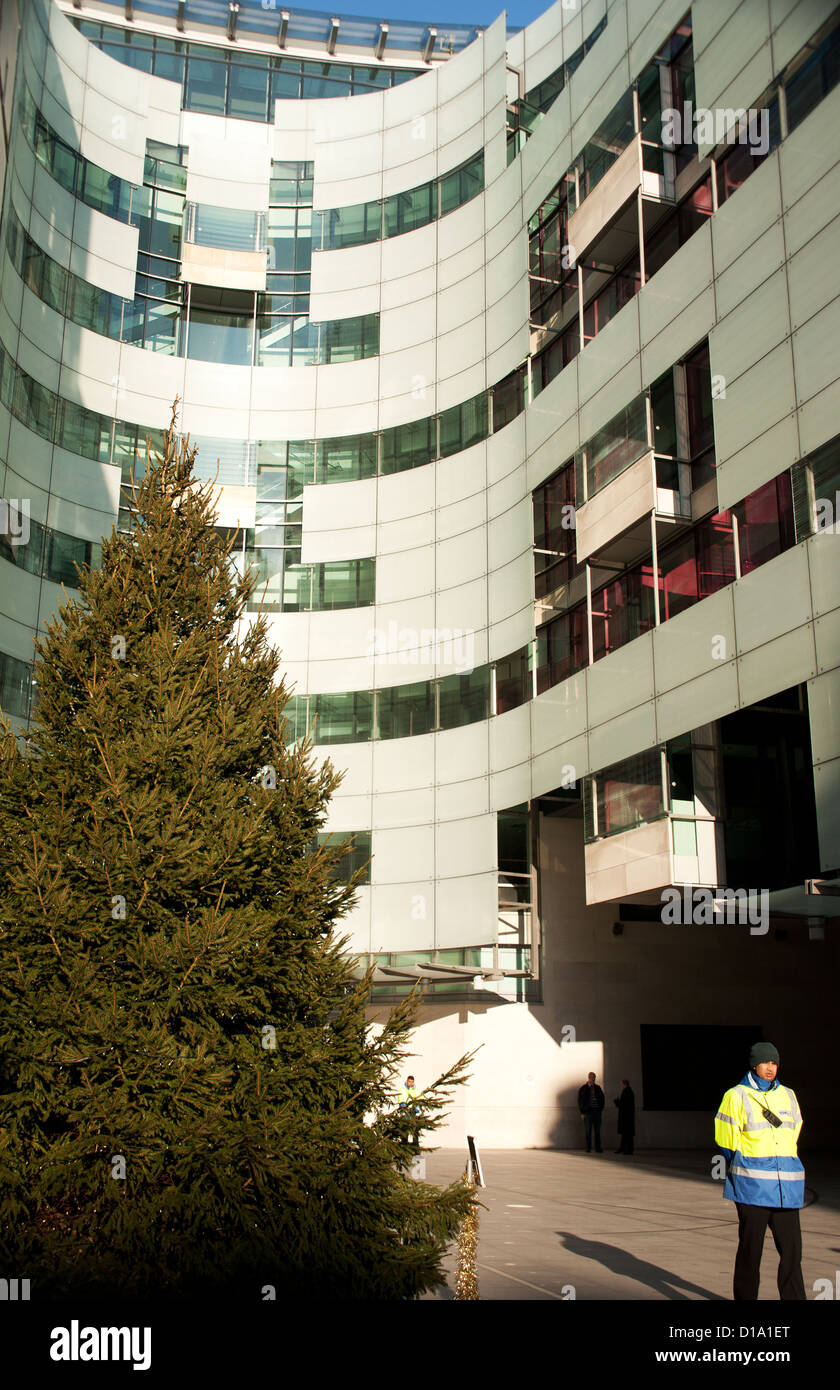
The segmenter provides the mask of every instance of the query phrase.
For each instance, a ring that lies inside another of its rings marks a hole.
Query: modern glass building
[[[312,727],[317,750],[347,772],[332,805],[329,833],[355,836],[354,863],[370,863],[348,931],[362,963],[373,961],[381,1006],[426,981],[413,1070],[422,1086],[463,1052],[482,1045],[443,1142],[474,1132],[486,1146],[578,1144],[577,1087],[592,1068],[613,1095],[626,1075],[639,1095],[641,1144],[707,1143],[710,1110],[761,1029],[780,1046],[816,1139],[828,1132],[838,1084],[821,1065],[831,1044],[840,865],[840,8],[821,0],[559,0],[526,30],[370,19],[282,8],[280,0],[5,0],[0,16],[4,181],[0,260],[0,706],[23,729],[33,708],[32,641],[113,525],[126,525],[120,492],[168,421],[175,396],[241,563],[260,567],[262,604],[291,683],[290,739]]]

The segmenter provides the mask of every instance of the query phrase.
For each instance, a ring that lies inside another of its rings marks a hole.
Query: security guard
[[[733,1301],[756,1301],[758,1296],[760,1265],[766,1230],[769,1223],[780,1258],[777,1281],[781,1300],[802,1300],[806,1298],[801,1270],[802,1247],[799,1212],[804,1204],[804,1168],[797,1155],[797,1141],[803,1123],[795,1093],[777,1081],[779,1054],[773,1044],[761,1042],[752,1046],[749,1059],[750,1069],[739,1084],[725,1093],[714,1123],[716,1144],[728,1163],[723,1197],[735,1202],[738,1211],[739,1243],[735,1262]]]
[[[398,1098],[398,1109],[409,1106],[409,1114],[416,1116],[420,1113],[418,1105],[410,1106],[411,1102],[421,1098],[423,1093],[416,1087],[414,1075],[409,1075],[400,1090]],[[419,1137],[416,1129],[413,1124],[409,1137],[409,1143],[419,1145]]]
[[[410,1101],[418,1099],[422,1096],[422,1092],[415,1086],[415,1079],[413,1075],[409,1075],[406,1079],[405,1083],[400,1089],[398,1101],[400,1107],[409,1103]],[[417,1110],[415,1106],[415,1114]]]

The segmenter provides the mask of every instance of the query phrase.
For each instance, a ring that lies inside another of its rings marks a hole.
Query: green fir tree
[[[280,1297],[408,1299],[441,1278],[441,1259],[473,1199],[461,1183],[442,1190],[410,1177],[413,1126],[433,1131],[467,1058],[424,1093],[419,1120],[395,1109],[398,1066],[408,1050],[417,1001],[411,998],[387,1016],[377,1036],[365,1025],[371,979],[358,983],[336,927],[351,905],[358,877],[339,883],[335,868],[347,849],[315,845],[339,776],[328,762],[319,765],[308,742],[286,745],[285,690],[263,618],[241,623],[256,578],[234,574],[227,544],[213,527],[212,489],[193,476],[195,450],[176,435],[174,414],[162,457],[150,455],[132,500],[133,528],[104,542],[101,569],[80,571],[79,596],[64,603],[38,646],[36,711],[25,740],[0,727],[0,1275],[31,1279],[33,1297],[97,1294],[175,1297],[225,1293],[260,1299],[267,1285]]]

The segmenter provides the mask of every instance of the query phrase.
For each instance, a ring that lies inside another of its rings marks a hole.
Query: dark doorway
[[[757,1025],[717,1026],[703,1025],[644,1025],[640,1025],[641,1043],[643,1110],[649,1111],[707,1111],[714,1114],[725,1091],[739,1082],[748,1069],[749,1052],[752,1044],[763,1039],[763,1028]]]
[[[724,798],[724,831],[728,886],[771,890],[803,883],[806,878],[820,874],[809,721],[806,688],[798,685],[720,720]]]

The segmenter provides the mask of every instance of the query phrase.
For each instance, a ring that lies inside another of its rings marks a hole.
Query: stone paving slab
[[[711,1155],[705,1152],[643,1151],[632,1157],[545,1150],[495,1151],[481,1152],[486,1188],[479,1196],[487,1209],[481,1212],[478,1251],[480,1298],[490,1300],[731,1300],[732,1275],[737,1239],[737,1218],[734,1205],[722,1198],[722,1182],[711,1178]],[[834,1282],[840,1267],[840,1164],[832,1155],[805,1156],[807,1197],[817,1199],[802,1211],[804,1282],[809,1299],[815,1298],[814,1281],[827,1278]],[[441,1149],[426,1156],[427,1181],[442,1185],[455,1180],[464,1171],[466,1155],[461,1150]],[[760,1301],[777,1300],[775,1247],[768,1232],[761,1272]],[[447,1284],[424,1296],[428,1301],[454,1298],[455,1249],[447,1255]]]

